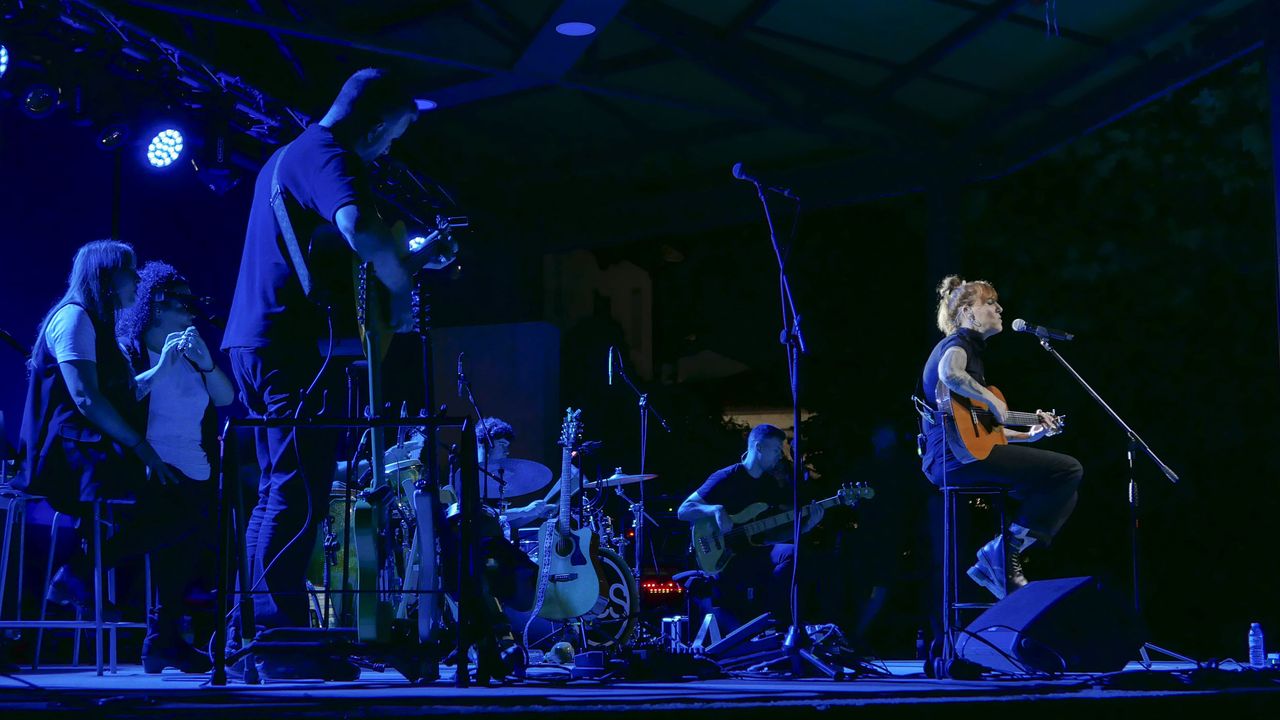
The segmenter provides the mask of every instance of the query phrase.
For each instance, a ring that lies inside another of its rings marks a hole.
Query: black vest
[[[15,486],[32,494],[45,496],[56,509],[78,501],[90,501],[105,497],[120,497],[132,494],[144,480],[144,468],[137,456],[124,448],[84,417],[74,403],[60,369],[41,332],[36,341],[29,365],[29,382],[20,435],[20,455],[26,459],[24,470],[15,481]],[[95,321],[95,350],[99,388],[104,397],[135,430],[144,427],[142,409],[135,397],[134,381],[125,358],[115,340],[113,329],[103,328]]]
[[[935,392],[939,379],[938,364],[947,349],[958,346],[966,351],[966,372],[981,384],[986,384],[983,357],[986,347],[986,341],[978,332],[965,328],[961,328],[937,342],[923,369],[921,386],[925,401],[936,411]],[[937,422],[931,424],[926,422],[922,427],[925,441],[921,458],[923,471],[935,485],[941,485],[944,465],[948,472],[964,465],[954,454],[946,441],[943,426]]]

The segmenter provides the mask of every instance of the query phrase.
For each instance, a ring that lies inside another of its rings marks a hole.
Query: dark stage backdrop
[[[1059,347],[1185,479],[1172,487],[1141,457],[1136,463],[1144,500],[1144,592],[1154,642],[1204,657],[1243,656],[1248,622],[1262,621],[1274,639],[1280,632],[1280,582],[1273,557],[1280,496],[1275,413],[1280,387],[1276,365],[1274,220],[1263,84],[1256,64],[1219,73],[1007,178],[971,187],[960,196],[958,272],[996,283],[1009,321],[1016,317],[1077,331],[1079,340]],[[909,396],[937,332],[932,328],[935,278],[927,275],[926,202],[915,196],[807,215],[792,261],[812,352],[805,362],[804,405],[818,415],[805,426],[825,480],[868,479],[883,485],[918,482]],[[751,372],[717,381],[653,384],[651,401],[671,419],[675,434],[652,433],[648,469],[662,475],[653,486],[654,510],[666,513],[709,472],[736,459],[741,440],[718,420],[724,406],[781,406],[787,402],[785,367],[779,345],[776,268],[761,225],[611,248],[600,257],[633,260],[653,273],[655,366],[668,381],[679,359],[708,349],[744,363]],[[74,248],[111,230],[111,157],[89,151],[88,138],[62,121],[31,122],[7,107],[0,111],[0,326],[29,343],[38,319],[60,292]],[[1021,410],[1052,406],[1071,415],[1070,431],[1044,445],[1078,456],[1087,469],[1079,507],[1053,551],[1033,558],[1031,577],[1101,574],[1128,588],[1124,437],[1032,338],[1009,332],[992,341],[989,375]],[[136,244],[142,258],[164,257],[188,272],[198,292],[229,301],[249,201],[243,187],[220,199],[204,190],[189,173],[148,175],[130,159],[124,166],[120,236]],[[541,320],[537,253],[489,252],[479,243],[463,280],[440,290],[436,302],[443,325]],[[23,370],[18,356],[0,347],[0,400],[13,438],[23,393]],[[635,467],[633,403],[621,392],[609,399],[623,414],[608,463]],[[873,430],[891,428],[888,456],[871,463]],[[914,640],[914,625],[894,629],[898,649]],[[683,548],[681,529],[673,522],[672,556]]]
[[[64,290],[74,251],[86,241],[111,237],[113,227],[113,183],[115,156],[95,151],[89,128],[76,127],[58,116],[40,122],[21,115],[10,102],[0,106],[0,281],[0,326],[28,346],[34,341],[36,326]],[[159,258],[171,263],[188,276],[196,293],[216,297],[225,307],[234,285],[249,202],[246,184],[220,198],[202,187],[187,167],[164,175],[143,170],[136,152],[120,159],[119,238],[133,244],[141,262]],[[21,358],[7,347],[0,348],[0,409],[5,413],[10,439],[15,441],[25,389],[25,375]]]
[[[110,237],[113,231],[113,184],[117,156],[95,151],[89,128],[76,127],[59,115],[40,121],[26,118],[9,101],[0,106],[0,327],[27,345],[33,342],[37,324],[64,290],[74,251],[86,241]],[[253,172],[227,194],[219,197],[202,186],[189,165],[161,173],[143,167],[138,150],[128,148],[120,158],[117,238],[133,244],[142,264],[153,258],[170,262],[188,277],[196,294],[213,297],[215,307],[225,314],[234,290],[251,196]],[[496,253],[483,224],[465,239],[460,257],[466,268],[460,279],[439,281],[432,298],[434,323],[441,326],[541,320],[540,254],[515,242]],[[0,346],[0,410],[6,417],[6,436],[15,443],[25,389],[24,361],[6,346]],[[220,342],[220,334],[212,328],[204,328],[212,345]],[[463,411],[450,394],[451,410]]]

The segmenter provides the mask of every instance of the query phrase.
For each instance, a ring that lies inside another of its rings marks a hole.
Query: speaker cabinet
[[[1105,588],[1093,576],[1031,582],[985,611],[969,625],[956,640],[957,657],[996,671],[1015,674],[1030,672],[1107,672],[1121,670],[1128,661],[1136,659],[1145,639],[1145,630],[1124,598]]]

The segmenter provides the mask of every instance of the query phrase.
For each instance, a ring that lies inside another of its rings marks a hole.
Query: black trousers
[[[114,519],[114,531],[109,538],[104,527],[102,555],[104,569],[113,568],[124,562],[150,553],[152,563],[152,577],[160,607],[176,609],[181,606],[184,595],[190,586],[203,575],[208,575],[207,569],[194,560],[202,543],[207,543],[212,521],[212,506],[207,499],[207,484],[183,478],[178,484],[163,485],[149,482],[139,488],[132,504],[113,504],[103,511],[103,521]],[[76,502],[71,504],[56,503],[53,508],[77,519],[77,533],[92,554],[93,504]],[[93,561],[90,555],[73,560],[73,564],[82,569],[92,569]]]
[[[327,504],[336,463],[337,432],[328,429],[260,428],[255,432],[257,457],[261,471],[257,501],[246,524],[246,550],[253,594],[255,624],[260,628],[309,626],[310,622],[305,582],[308,563],[315,546],[318,526],[327,513]],[[305,390],[310,386],[322,362],[318,354],[291,348],[233,348],[230,352],[233,372],[243,400],[253,416],[267,418],[293,418]]]
[[[1047,545],[1052,541],[1074,509],[1083,472],[1081,464],[1072,456],[1019,444],[996,446],[986,459],[946,470],[945,482],[952,487],[990,486],[1006,488],[1019,505],[1013,520],[1030,530],[1033,537]],[[932,480],[940,487],[944,479],[940,472]]]
[[[751,548],[735,555],[715,582],[709,604],[719,608],[722,631],[727,632],[765,612],[772,612],[775,620],[782,626],[789,624],[790,612],[790,586],[796,546],[788,543],[778,543],[771,545]]]

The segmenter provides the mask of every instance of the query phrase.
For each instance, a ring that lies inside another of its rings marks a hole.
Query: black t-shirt
[[[978,383],[986,384],[983,354],[986,348],[986,341],[978,332],[965,328],[960,328],[937,343],[924,367],[922,375],[922,389],[925,401],[936,410],[935,397],[939,381],[938,365],[945,352],[952,347],[958,347],[964,350],[966,355],[966,370]],[[940,484],[944,460],[947,471],[962,465],[947,445],[943,427],[938,421],[932,424],[925,423],[926,447],[922,459],[922,466],[925,473],[935,484]]]
[[[285,191],[290,222],[305,257],[316,231],[334,227],[336,212],[344,206],[365,202],[370,196],[366,165],[356,154],[340,145],[329,129],[314,123],[289,145],[286,156],[279,158],[284,149],[277,150],[258,174],[249,217],[239,275],[221,348],[262,347],[276,343],[316,343],[326,331],[323,310],[304,295],[270,203],[273,174],[279,161],[279,181]],[[316,283],[345,276],[349,249],[329,254],[311,253],[307,264]],[[346,245],[331,240],[330,245]]]
[[[742,463],[735,464],[716,471],[698,488],[697,493],[707,504],[724,506],[729,515],[736,514],[755,502],[764,502],[774,511],[782,511],[792,506],[792,495],[789,478],[779,478],[770,473],[765,473],[759,478],[753,478]],[[772,514],[766,510],[761,516]]]

